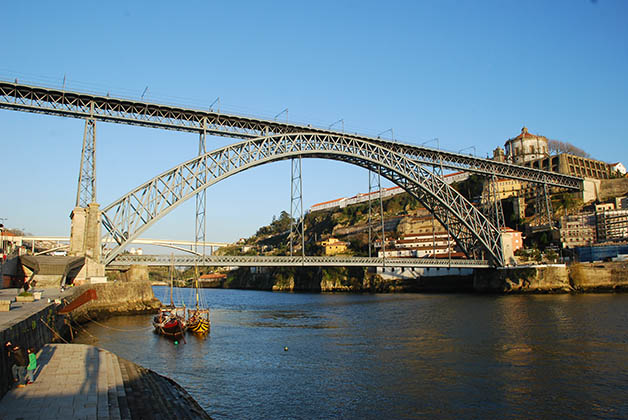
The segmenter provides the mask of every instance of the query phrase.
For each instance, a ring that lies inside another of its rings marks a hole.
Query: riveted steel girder
[[[112,261],[129,241],[135,238],[163,216],[198,192],[230,176],[250,168],[271,162],[297,157],[339,160],[379,172],[420,200],[445,226],[449,221],[452,235],[466,254],[472,256],[477,245],[482,247],[495,265],[503,265],[499,230],[479,211],[440,177],[435,175],[416,161],[378,144],[339,135],[312,133],[295,133],[264,137],[226,146],[185,162],[167,171],[136,188],[102,210],[102,223],[107,233],[105,239],[111,238],[119,245],[105,255],[105,263]],[[206,183],[198,188],[200,178]]]
[[[366,257],[315,256],[206,256],[178,255],[174,256],[164,255],[133,255],[126,254],[117,256],[109,265],[115,267],[134,265],[163,266],[169,266],[173,264],[177,266],[231,266],[235,267],[244,266],[312,266],[316,267],[325,266],[342,266],[377,267],[387,266],[398,267],[421,267],[428,268],[432,267],[447,268],[489,268],[489,262],[484,260],[459,259],[449,261],[445,259],[423,258],[388,258]]]
[[[204,132],[208,134],[245,139],[280,134],[308,132],[331,135],[342,135],[346,137],[381,144],[387,148],[425,165],[438,165],[445,168],[538,183],[544,183],[551,187],[558,187],[580,191],[583,187],[583,179],[575,177],[451,152],[392,141],[388,141],[356,134],[342,133],[314,127],[180,107],[127,99],[54,89],[0,81],[0,108],[78,118],[91,118],[101,121],[120,123],[191,132]]]

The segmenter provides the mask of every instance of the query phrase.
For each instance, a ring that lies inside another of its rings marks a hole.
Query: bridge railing
[[[327,256],[210,256],[166,255],[131,255],[123,254],[116,257],[109,265],[110,267],[136,265],[165,266],[173,265],[180,266],[217,266],[240,267],[300,266],[315,267],[336,267],[349,266],[372,267],[403,267],[478,268],[484,268],[489,267],[489,262],[484,260],[460,259],[408,258],[351,257]]]

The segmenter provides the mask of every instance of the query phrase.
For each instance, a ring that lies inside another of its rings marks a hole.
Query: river
[[[74,342],[97,345],[179,382],[214,419],[373,419],[464,418],[553,419],[628,418],[628,294],[542,295],[404,294],[306,294],[214,289],[204,289],[201,298],[211,309],[211,335],[204,340],[188,334],[185,343],[176,344],[153,333],[149,315],[115,317],[87,327]],[[175,299],[193,305],[192,289],[175,289]],[[156,297],[169,302],[169,288],[154,287]]]

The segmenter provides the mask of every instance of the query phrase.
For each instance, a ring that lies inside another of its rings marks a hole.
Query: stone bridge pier
[[[86,207],[75,207],[70,216],[71,222],[70,246],[68,256],[85,257],[85,263],[77,275],[74,280],[75,284],[80,284],[88,282],[97,282],[104,279],[105,275],[105,266],[101,261],[102,248],[101,241],[101,214],[99,204],[95,203],[91,203]]]

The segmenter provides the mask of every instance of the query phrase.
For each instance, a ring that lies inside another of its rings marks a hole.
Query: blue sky
[[[3,23],[0,27],[0,79],[59,86],[66,75],[67,88],[139,98],[147,85],[146,100],[206,108],[219,96],[222,111],[271,118],[287,107],[290,121],[325,126],[344,118],[346,130],[374,135],[392,128],[396,139],[417,144],[438,137],[442,148],[487,155],[526,125],[531,132],[571,143],[604,161],[628,163],[628,24],[628,1],[565,1],[447,1],[185,2],[175,7],[172,2],[47,2],[10,2],[2,5]],[[69,235],[69,214],[75,201],[83,128],[83,121],[0,110],[0,215],[6,225],[39,235]],[[97,123],[98,200],[103,207],[145,181],[196,154],[198,138],[192,134]],[[208,189],[208,239],[226,242],[249,236],[290,205],[290,162],[279,162],[239,174]],[[368,190],[368,174],[362,169],[331,161],[305,160],[303,171],[304,206]],[[194,204],[191,200],[173,211],[142,236],[152,238],[194,239]],[[209,137],[208,150],[234,140]]]

